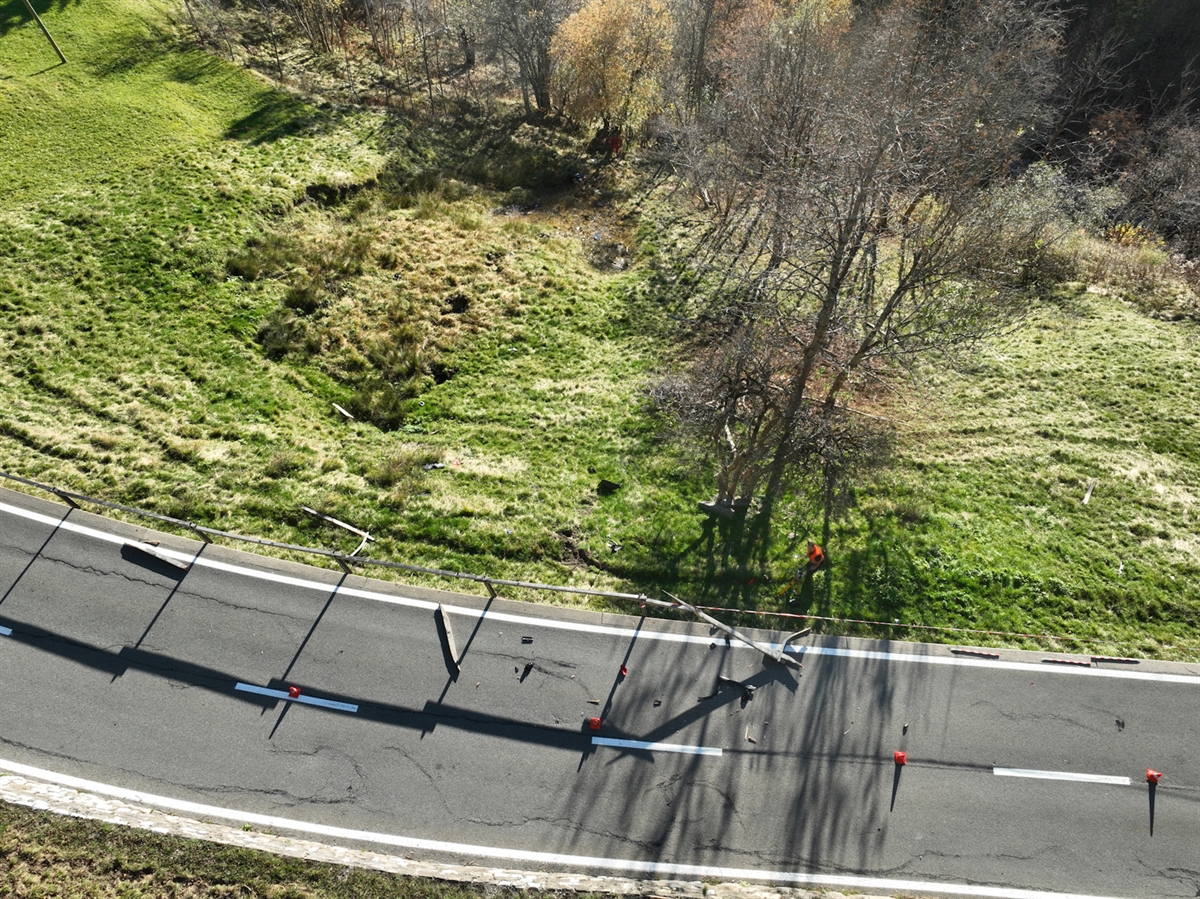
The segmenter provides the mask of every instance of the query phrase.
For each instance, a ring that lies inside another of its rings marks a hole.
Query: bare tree
[[[654,403],[671,414],[686,440],[707,447],[715,463],[717,495],[714,505],[721,514],[731,515],[742,485],[759,480],[776,449],[786,445],[792,459],[798,462],[806,447],[801,428],[784,429],[787,403],[786,371],[795,365],[793,346],[776,331],[761,321],[746,320],[734,325],[732,331],[699,351],[694,365],[685,373],[664,376],[652,384],[648,392]]]
[[[735,344],[748,339],[763,347],[754,356],[770,366],[771,403],[740,401],[719,404],[732,424],[709,433],[708,446],[718,460],[718,502],[729,503],[762,487],[773,497],[790,471],[833,429],[862,391],[932,353],[950,353],[1012,322],[1024,308],[1023,262],[1036,250],[1046,210],[1029,184],[1010,175],[1027,135],[1042,122],[1042,99],[1050,93],[1060,23],[1046,6],[1021,0],[949,0],[926,3],[893,2],[877,14],[811,5],[785,18],[749,19],[744,48],[686,151],[683,167],[711,224],[696,262],[708,315],[732,324],[724,328],[725,354],[744,355]],[[738,429],[770,439],[728,440]],[[691,376],[698,384],[708,377],[703,360]]]
[[[517,66],[526,115],[549,113],[551,109],[551,82],[553,63],[550,53],[551,41],[558,27],[578,6],[576,0],[479,0],[479,11],[483,21],[482,40]]]
[[[1133,220],[1145,222],[1158,233],[1169,239],[1175,248],[1192,258],[1200,258],[1200,116],[1189,114],[1185,103],[1180,103],[1173,112],[1154,122],[1147,131],[1145,152],[1135,161],[1121,183],[1129,198],[1126,214]]]

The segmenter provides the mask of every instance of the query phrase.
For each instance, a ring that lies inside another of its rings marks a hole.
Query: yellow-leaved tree
[[[670,64],[672,24],[668,9],[661,0],[591,0],[561,24],[551,43],[551,55],[555,62],[555,85],[561,106],[566,114],[580,123],[600,122],[605,133],[636,129],[661,107],[663,76]]]

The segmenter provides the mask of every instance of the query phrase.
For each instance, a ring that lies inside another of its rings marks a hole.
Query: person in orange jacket
[[[825,555],[821,547],[812,541],[808,541],[808,546],[807,561],[806,565],[798,575],[798,580],[813,573],[821,567],[825,560]]]
[[[798,589],[798,585],[822,566],[826,559],[823,549],[816,543],[808,540],[807,562],[799,568],[794,579],[786,585],[778,593],[782,596],[792,590]],[[794,594],[787,600],[789,605],[796,601],[798,595]]]

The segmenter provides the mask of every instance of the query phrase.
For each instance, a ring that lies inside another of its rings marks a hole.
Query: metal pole
[[[24,0],[24,4],[39,26],[64,65],[67,61],[61,50],[33,7],[30,0]]]
[[[302,506],[302,511],[335,525],[341,527],[358,535],[363,538],[359,545],[350,555],[354,556],[365,547],[368,542],[374,542],[374,538],[367,532],[306,506]]]
[[[670,594],[666,593],[674,601],[669,603],[664,601],[645,598],[645,602],[662,607],[682,609],[691,613],[729,636],[737,639],[762,653],[776,662],[800,669],[804,666],[792,656],[755,641],[713,617]]]

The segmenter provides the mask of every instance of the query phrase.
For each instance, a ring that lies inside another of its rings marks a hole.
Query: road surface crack
[[[104,577],[117,577],[130,583],[140,584],[157,589],[161,589],[170,583],[169,579],[163,578],[152,580],[133,576],[121,571],[104,569],[89,565],[80,565],[65,559],[48,556],[43,553],[40,557],[48,562],[62,565],[74,571]]]

